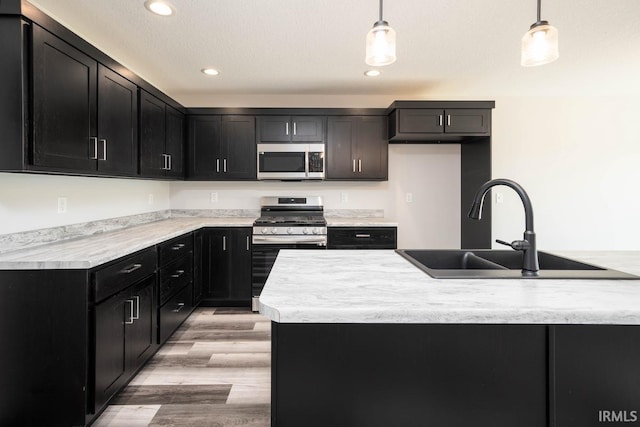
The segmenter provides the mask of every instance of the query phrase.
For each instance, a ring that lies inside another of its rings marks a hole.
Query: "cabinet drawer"
[[[193,269],[193,263],[192,252],[165,267],[160,270],[160,304],[164,303],[177,291],[192,281]]]
[[[188,233],[188,234],[175,238],[159,245],[158,244],[159,252],[159,265],[164,266],[176,259],[193,250],[193,237],[192,233]]]
[[[163,344],[167,339],[188,316],[192,310],[192,286],[188,285],[183,289],[160,308],[160,316],[158,337],[160,344]]]
[[[122,258],[111,265],[96,271],[94,274],[95,296],[95,302],[100,301],[120,291],[155,272],[157,266],[156,262],[157,258],[155,246],[132,255]]]
[[[328,249],[396,249],[396,237],[397,231],[396,227],[364,227],[360,228],[352,227],[330,227],[328,230]]]

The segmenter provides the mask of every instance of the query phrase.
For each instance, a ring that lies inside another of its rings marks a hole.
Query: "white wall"
[[[46,175],[0,173],[0,234],[5,234],[71,224],[169,209],[169,183],[143,180],[95,178]],[[67,197],[67,213],[61,214],[57,213],[58,197]],[[153,202],[149,203],[149,194],[153,195]]]

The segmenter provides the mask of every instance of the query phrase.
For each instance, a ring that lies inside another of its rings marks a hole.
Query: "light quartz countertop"
[[[640,280],[495,279],[491,280],[469,279],[434,279],[391,250],[337,250],[317,251],[283,250],[279,254],[260,297],[260,312],[275,322],[286,323],[475,323],[498,324],[617,324],[640,325]],[[640,275],[640,251],[618,252],[563,252],[553,253],[597,265]]]
[[[255,218],[243,218],[233,217],[211,218],[190,217],[188,218],[173,218],[130,227],[86,237],[38,246],[33,248],[0,254],[0,270],[59,269],[89,269],[124,256],[166,241],[192,231],[205,227],[251,227]]]
[[[391,221],[384,218],[355,218],[333,217],[325,217],[328,227],[397,227],[399,223]]]

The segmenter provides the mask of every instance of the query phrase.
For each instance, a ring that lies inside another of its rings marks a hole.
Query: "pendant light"
[[[558,43],[558,30],[546,21],[541,20],[541,0],[537,0],[537,21],[532,25],[527,33],[523,36],[521,44],[521,66],[532,66],[543,65],[552,62],[559,58]]]
[[[383,66],[391,64],[396,61],[396,32],[389,26],[388,22],[383,20],[383,0],[380,0],[379,13],[379,20],[375,22],[372,29],[368,33],[366,39],[366,52],[365,63],[371,66]]]

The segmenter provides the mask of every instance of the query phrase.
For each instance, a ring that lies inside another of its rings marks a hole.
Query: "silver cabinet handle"
[[[369,238],[372,236],[369,234],[356,234],[355,237],[358,238]]]
[[[166,170],[172,170],[172,155],[168,154],[170,155],[167,155],[168,161],[168,169]]]
[[[216,160],[216,173],[219,173],[220,171],[220,162],[218,157]]]
[[[357,160],[353,159],[353,173],[357,172],[356,171],[356,161]]]
[[[180,243],[175,245],[170,248],[175,251],[177,251],[183,248],[184,246],[185,248],[185,244]]]
[[[223,236],[223,251],[226,251],[226,236]]]
[[[223,160],[223,172],[226,173],[227,173],[227,160],[225,157]]]
[[[129,320],[125,320],[124,324],[133,324],[134,322],[134,302],[132,299],[128,299],[124,302],[129,303],[130,303]]]
[[[93,153],[89,158],[93,160],[97,160],[98,158],[98,138],[96,137],[90,137],[90,144],[94,145],[93,146]]]
[[[443,116],[441,113],[439,116],[439,126],[442,127],[443,125]]]
[[[293,134],[294,136],[297,135],[297,124],[295,121],[293,124]]]
[[[250,236],[247,236],[246,239],[246,250],[249,251],[250,249]]]
[[[362,171],[362,162],[360,158],[358,161],[358,172],[361,173]]]
[[[105,161],[107,160],[107,140],[105,139],[100,139],[101,144],[102,142],[103,148],[103,157],[98,160]]]
[[[447,126],[451,126],[451,116],[449,113],[447,116]]]
[[[168,161],[168,157],[170,157],[166,154],[162,154],[163,158],[163,162],[164,164],[162,169],[165,170],[169,170]]]
[[[136,303],[135,306],[135,313],[132,317],[133,320],[138,320],[140,317],[140,298],[139,296],[135,296],[133,297]]]
[[[178,278],[185,273],[185,270],[176,270],[176,272],[170,276],[173,278]]]
[[[176,309],[175,309],[172,311],[176,313],[182,310],[184,308],[185,304],[184,302],[180,302],[179,304],[178,302]]]
[[[286,125],[285,128],[285,133],[288,137],[289,133],[289,124],[288,122],[284,125]]]
[[[130,266],[120,271],[122,272],[120,273],[129,274],[141,268],[142,266],[142,264],[134,264]]]

